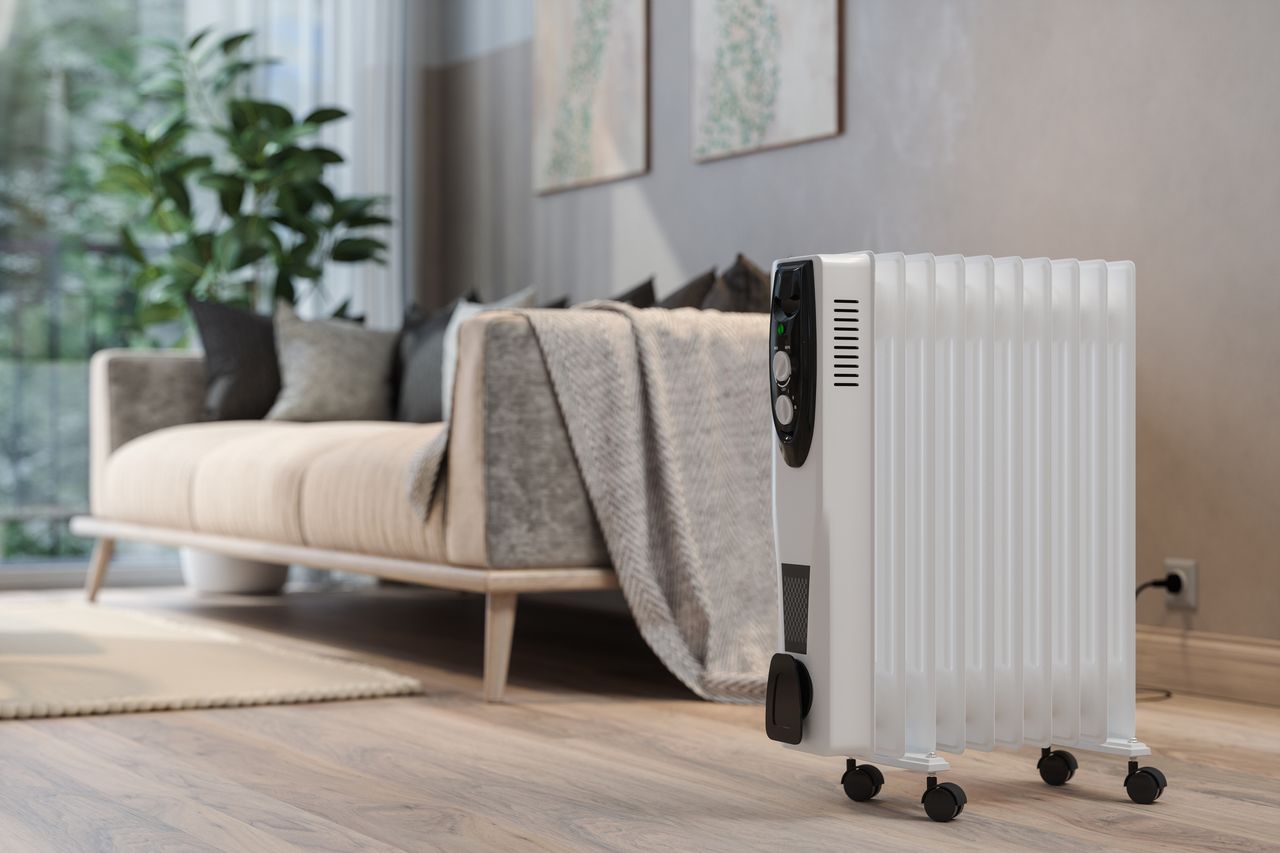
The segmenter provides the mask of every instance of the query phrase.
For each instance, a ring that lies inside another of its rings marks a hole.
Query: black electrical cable
[[[1163,578],[1153,579],[1138,585],[1135,593],[1135,597],[1139,596],[1145,589],[1158,587],[1164,588],[1169,592],[1176,595],[1183,589],[1183,576],[1174,572],[1170,572]],[[1172,698],[1173,692],[1166,688],[1137,686],[1136,691],[1156,695],[1138,699],[1135,701],[1146,702],[1163,701]]]
[[[1169,592],[1175,595],[1182,591],[1183,579],[1181,575],[1175,572],[1170,572],[1164,578],[1149,580],[1137,586],[1135,596],[1136,596],[1146,589],[1156,587],[1164,588]]]

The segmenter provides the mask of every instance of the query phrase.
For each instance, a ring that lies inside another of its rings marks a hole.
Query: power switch
[[[775,381],[781,386],[786,384],[791,375],[791,361],[789,356],[784,350],[779,350],[775,352],[773,359],[773,373]]]
[[[779,423],[785,427],[790,425],[794,419],[795,410],[792,400],[787,396],[780,393],[775,402],[775,414]]]

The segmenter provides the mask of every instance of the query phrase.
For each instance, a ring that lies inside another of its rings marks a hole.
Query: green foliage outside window
[[[0,5],[0,246],[0,561],[79,556],[88,544],[68,533],[65,518],[87,505],[87,358],[95,349],[137,342],[135,299],[117,237],[119,224],[131,214],[125,205],[95,189],[106,166],[99,146],[107,124],[123,115],[138,115],[139,101],[134,85],[140,69],[153,61],[148,39],[176,36],[182,32],[184,8],[180,0],[21,0]]]
[[[298,118],[282,106],[251,98],[248,85],[262,62],[246,57],[249,35],[181,41],[185,8],[181,0],[18,0],[1,11],[0,56],[0,562],[69,557],[86,553],[88,543],[68,534],[65,518],[87,507],[87,359],[97,348],[174,343],[185,325],[180,319],[186,294],[265,308],[275,296],[297,299],[320,289],[326,264],[381,260],[386,248],[377,236],[385,222],[378,198],[338,198],[326,178],[340,156],[315,142],[321,126],[342,118],[341,110],[324,110]]]

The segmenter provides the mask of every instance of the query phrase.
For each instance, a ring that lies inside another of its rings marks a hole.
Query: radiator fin
[[[874,531],[875,753],[890,758],[1028,744],[1123,749],[1134,735],[1133,567],[1134,555],[1134,273],[1128,262],[879,254],[874,257],[875,320],[872,347],[874,430]]]

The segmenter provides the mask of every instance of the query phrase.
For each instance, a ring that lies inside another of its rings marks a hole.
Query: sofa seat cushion
[[[193,423],[164,429],[130,441],[112,453],[105,464],[99,515],[106,518],[214,534],[359,553],[433,561],[443,561],[443,528],[437,512],[425,523],[415,515],[407,499],[406,474],[412,456],[441,430],[444,425],[385,422],[296,423],[279,421]]]

